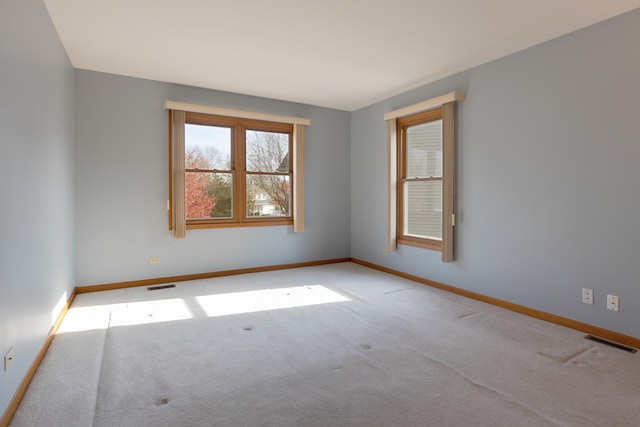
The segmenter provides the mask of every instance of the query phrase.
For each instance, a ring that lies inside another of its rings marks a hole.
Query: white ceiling
[[[259,0],[44,0],[73,66],[79,68],[291,101],[352,111],[391,96],[501,57],[639,7],[639,0]]]

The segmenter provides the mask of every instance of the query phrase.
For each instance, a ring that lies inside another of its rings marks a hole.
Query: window
[[[385,114],[388,130],[388,218],[387,251],[394,251],[398,244],[402,244],[436,250],[442,252],[442,262],[453,262],[453,232],[455,224],[454,201],[454,102],[464,100],[464,93],[453,92],[448,94]]]
[[[188,228],[240,225],[279,225],[292,223],[291,209],[293,173],[289,153],[292,149],[293,125],[231,118],[187,112],[185,116],[184,146],[185,154],[185,216]]]
[[[429,111],[397,119],[398,174],[397,233],[399,243],[441,250],[442,246],[442,231],[443,159],[442,118],[442,107]]]
[[[245,117],[238,117],[170,109],[169,119],[170,129],[170,179],[169,224],[176,237],[184,237],[184,229],[294,224],[294,231],[303,231],[302,206],[302,158],[303,128],[301,123],[261,120],[246,117],[248,115],[276,119],[294,119],[308,124],[308,120],[243,112],[237,112]],[[201,106],[200,110],[230,111]],[[175,226],[182,222],[184,226],[182,234]]]

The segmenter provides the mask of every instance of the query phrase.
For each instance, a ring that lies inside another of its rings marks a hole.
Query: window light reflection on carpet
[[[175,298],[171,299],[167,299],[127,303],[125,307],[111,311],[110,327],[140,325],[145,324],[174,321],[191,319],[194,317],[186,302],[180,298]]]
[[[146,324],[190,319],[194,317],[185,301],[180,298],[156,300],[92,306],[86,307],[73,307],[69,309],[62,324],[56,334],[105,329],[110,327],[139,325]]]
[[[187,302],[181,298],[155,300],[70,308],[56,334],[106,329],[110,327],[130,326],[192,319],[194,316]],[[321,285],[307,285],[295,287],[256,290],[198,296],[195,299],[207,316],[212,317],[307,306],[350,301],[348,298]]]
[[[197,301],[208,316],[212,317],[271,310],[349,301],[349,299],[321,285],[309,285],[296,287],[259,290],[200,296],[196,297]]]

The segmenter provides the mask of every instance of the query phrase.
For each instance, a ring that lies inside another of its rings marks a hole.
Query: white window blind
[[[443,167],[442,120],[437,120],[430,122],[413,126],[407,129],[406,146],[407,178],[417,180],[404,183],[404,192],[403,223],[404,227],[403,234],[437,240],[442,240],[442,181]],[[417,181],[421,179],[431,181]]]

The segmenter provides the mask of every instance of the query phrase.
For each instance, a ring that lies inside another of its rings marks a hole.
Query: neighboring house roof
[[[289,155],[288,151],[286,155],[285,155],[276,171],[280,173],[288,173],[289,171]]]

